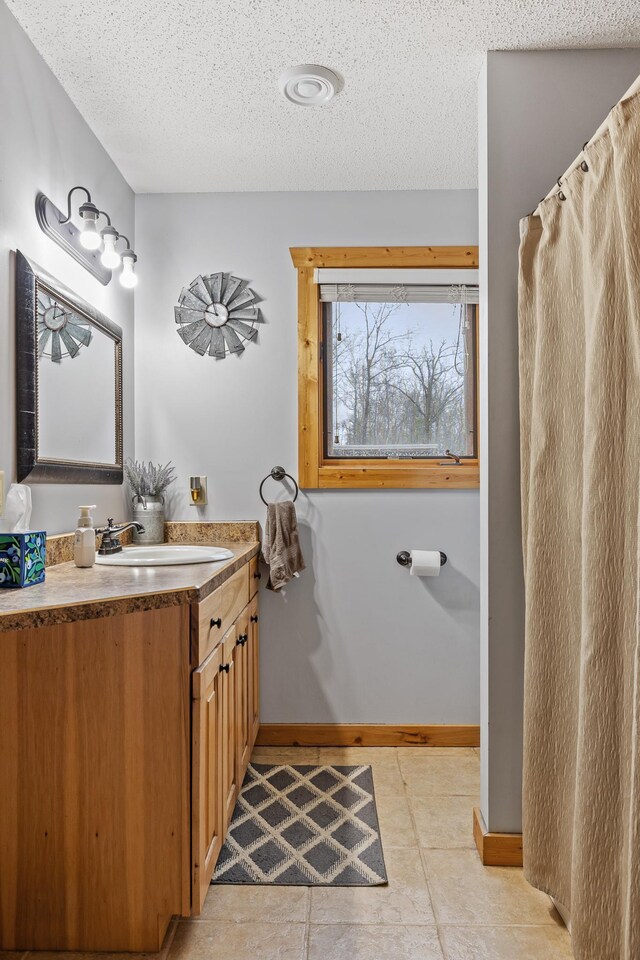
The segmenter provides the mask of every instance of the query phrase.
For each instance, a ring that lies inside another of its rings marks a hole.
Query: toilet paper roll
[[[436,550],[411,550],[411,565],[410,572],[411,576],[430,577],[439,576],[441,567],[440,551]]]

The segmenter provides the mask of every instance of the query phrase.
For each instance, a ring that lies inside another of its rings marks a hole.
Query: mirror
[[[16,255],[16,327],[18,422],[18,481],[60,483],[123,483],[122,424],[122,331],[118,326],[17,250]]]

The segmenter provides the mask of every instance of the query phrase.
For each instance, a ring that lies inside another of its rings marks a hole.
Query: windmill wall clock
[[[181,292],[178,304],[174,309],[176,322],[179,326],[177,332],[185,344],[201,356],[208,355],[222,360],[229,353],[242,354],[245,342],[256,339],[258,331],[257,324],[261,322],[261,313],[257,305],[259,298],[249,287],[247,282],[228,273],[220,272],[205,276],[199,275]]]
[[[49,357],[54,363],[59,363],[66,357],[76,358],[82,346],[86,347],[91,343],[92,334],[91,327],[88,321],[52,295],[37,283],[37,309],[36,332],[38,340],[38,357]]]

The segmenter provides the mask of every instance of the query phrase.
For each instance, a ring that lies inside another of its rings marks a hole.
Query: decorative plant
[[[129,458],[125,463],[125,475],[128,482],[135,495],[134,500],[143,501],[148,497],[154,497],[161,498],[168,487],[176,479],[174,469],[171,462],[165,465],[141,462]]]

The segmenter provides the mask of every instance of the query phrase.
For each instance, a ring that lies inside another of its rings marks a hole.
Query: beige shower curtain
[[[615,106],[599,136],[586,149],[583,161],[563,180],[562,195],[549,196],[532,216],[522,222],[519,289],[522,507],[526,602],[524,820],[525,875],[531,883],[560,901],[570,912],[575,960],[640,960],[640,715],[639,666],[640,280],[640,94],[635,94]]]

